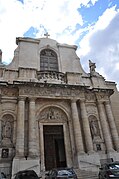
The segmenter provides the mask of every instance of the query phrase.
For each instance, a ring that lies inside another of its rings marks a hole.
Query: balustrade
[[[60,72],[50,71],[41,71],[37,72],[37,77],[39,81],[45,80],[43,81],[47,80],[45,81],[50,80],[50,81],[53,80],[58,81],[65,82],[65,74]]]

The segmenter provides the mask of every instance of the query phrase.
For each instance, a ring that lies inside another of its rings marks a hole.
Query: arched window
[[[53,50],[47,49],[45,49],[41,51],[40,56],[40,71],[58,71],[58,64],[57,55]]]

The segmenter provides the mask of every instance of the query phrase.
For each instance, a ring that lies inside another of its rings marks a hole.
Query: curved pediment
[[[54,122],[52,123],[57,122],[66,122],[67,121],[67,117],[65,113],[59,108],[55,107],[49,107],[45,108],[45,109],[41,111],[39,121],[42,122],[52,122],[50,123]]]

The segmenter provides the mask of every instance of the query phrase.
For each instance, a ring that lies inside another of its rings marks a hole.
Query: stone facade
[[[119,119],[119,94],[116,88],[116,84],[113,82],[106,81],[103,76],[96,72],[96,64],[90,61],[89,62],[90,73],[86,73],[81,66],[79,57],[75,54],[78,47],[64,44],[60,44],[54,40],[47,38],[34,39],[28,38],[17,38],[16,42],[18,46],[15,51],[13,61],[8,65],[3,65],[1,60],[0,73],[0,92],[1,96],[0,109],[0,169],[4,171],[5,173],[14,175],[17,171],[25,169],[34,169],[39,175],[43,172],[53,167],[65,166],[88,170],[92,170],[97,171],[102,160],[113,158],[113,160],[119,160]]]

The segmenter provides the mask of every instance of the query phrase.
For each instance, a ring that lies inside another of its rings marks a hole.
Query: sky
[[[16,42],[16,37],[24,37],[39,38],[43,37],[46,32],[50,33],[50,38],[62,43],[74,45],[78,47],[76,52],[80,59],[81,64],[85,72],[89,73],[89,59],[96,64],[96,71],[102,75],[108,81],[115,81],[119,90],[119,0],[0,0],[0,48],[2,51],[2,60],[5,64],[9,64],[12,60],[14,55],[14,51],[17,47]]]

